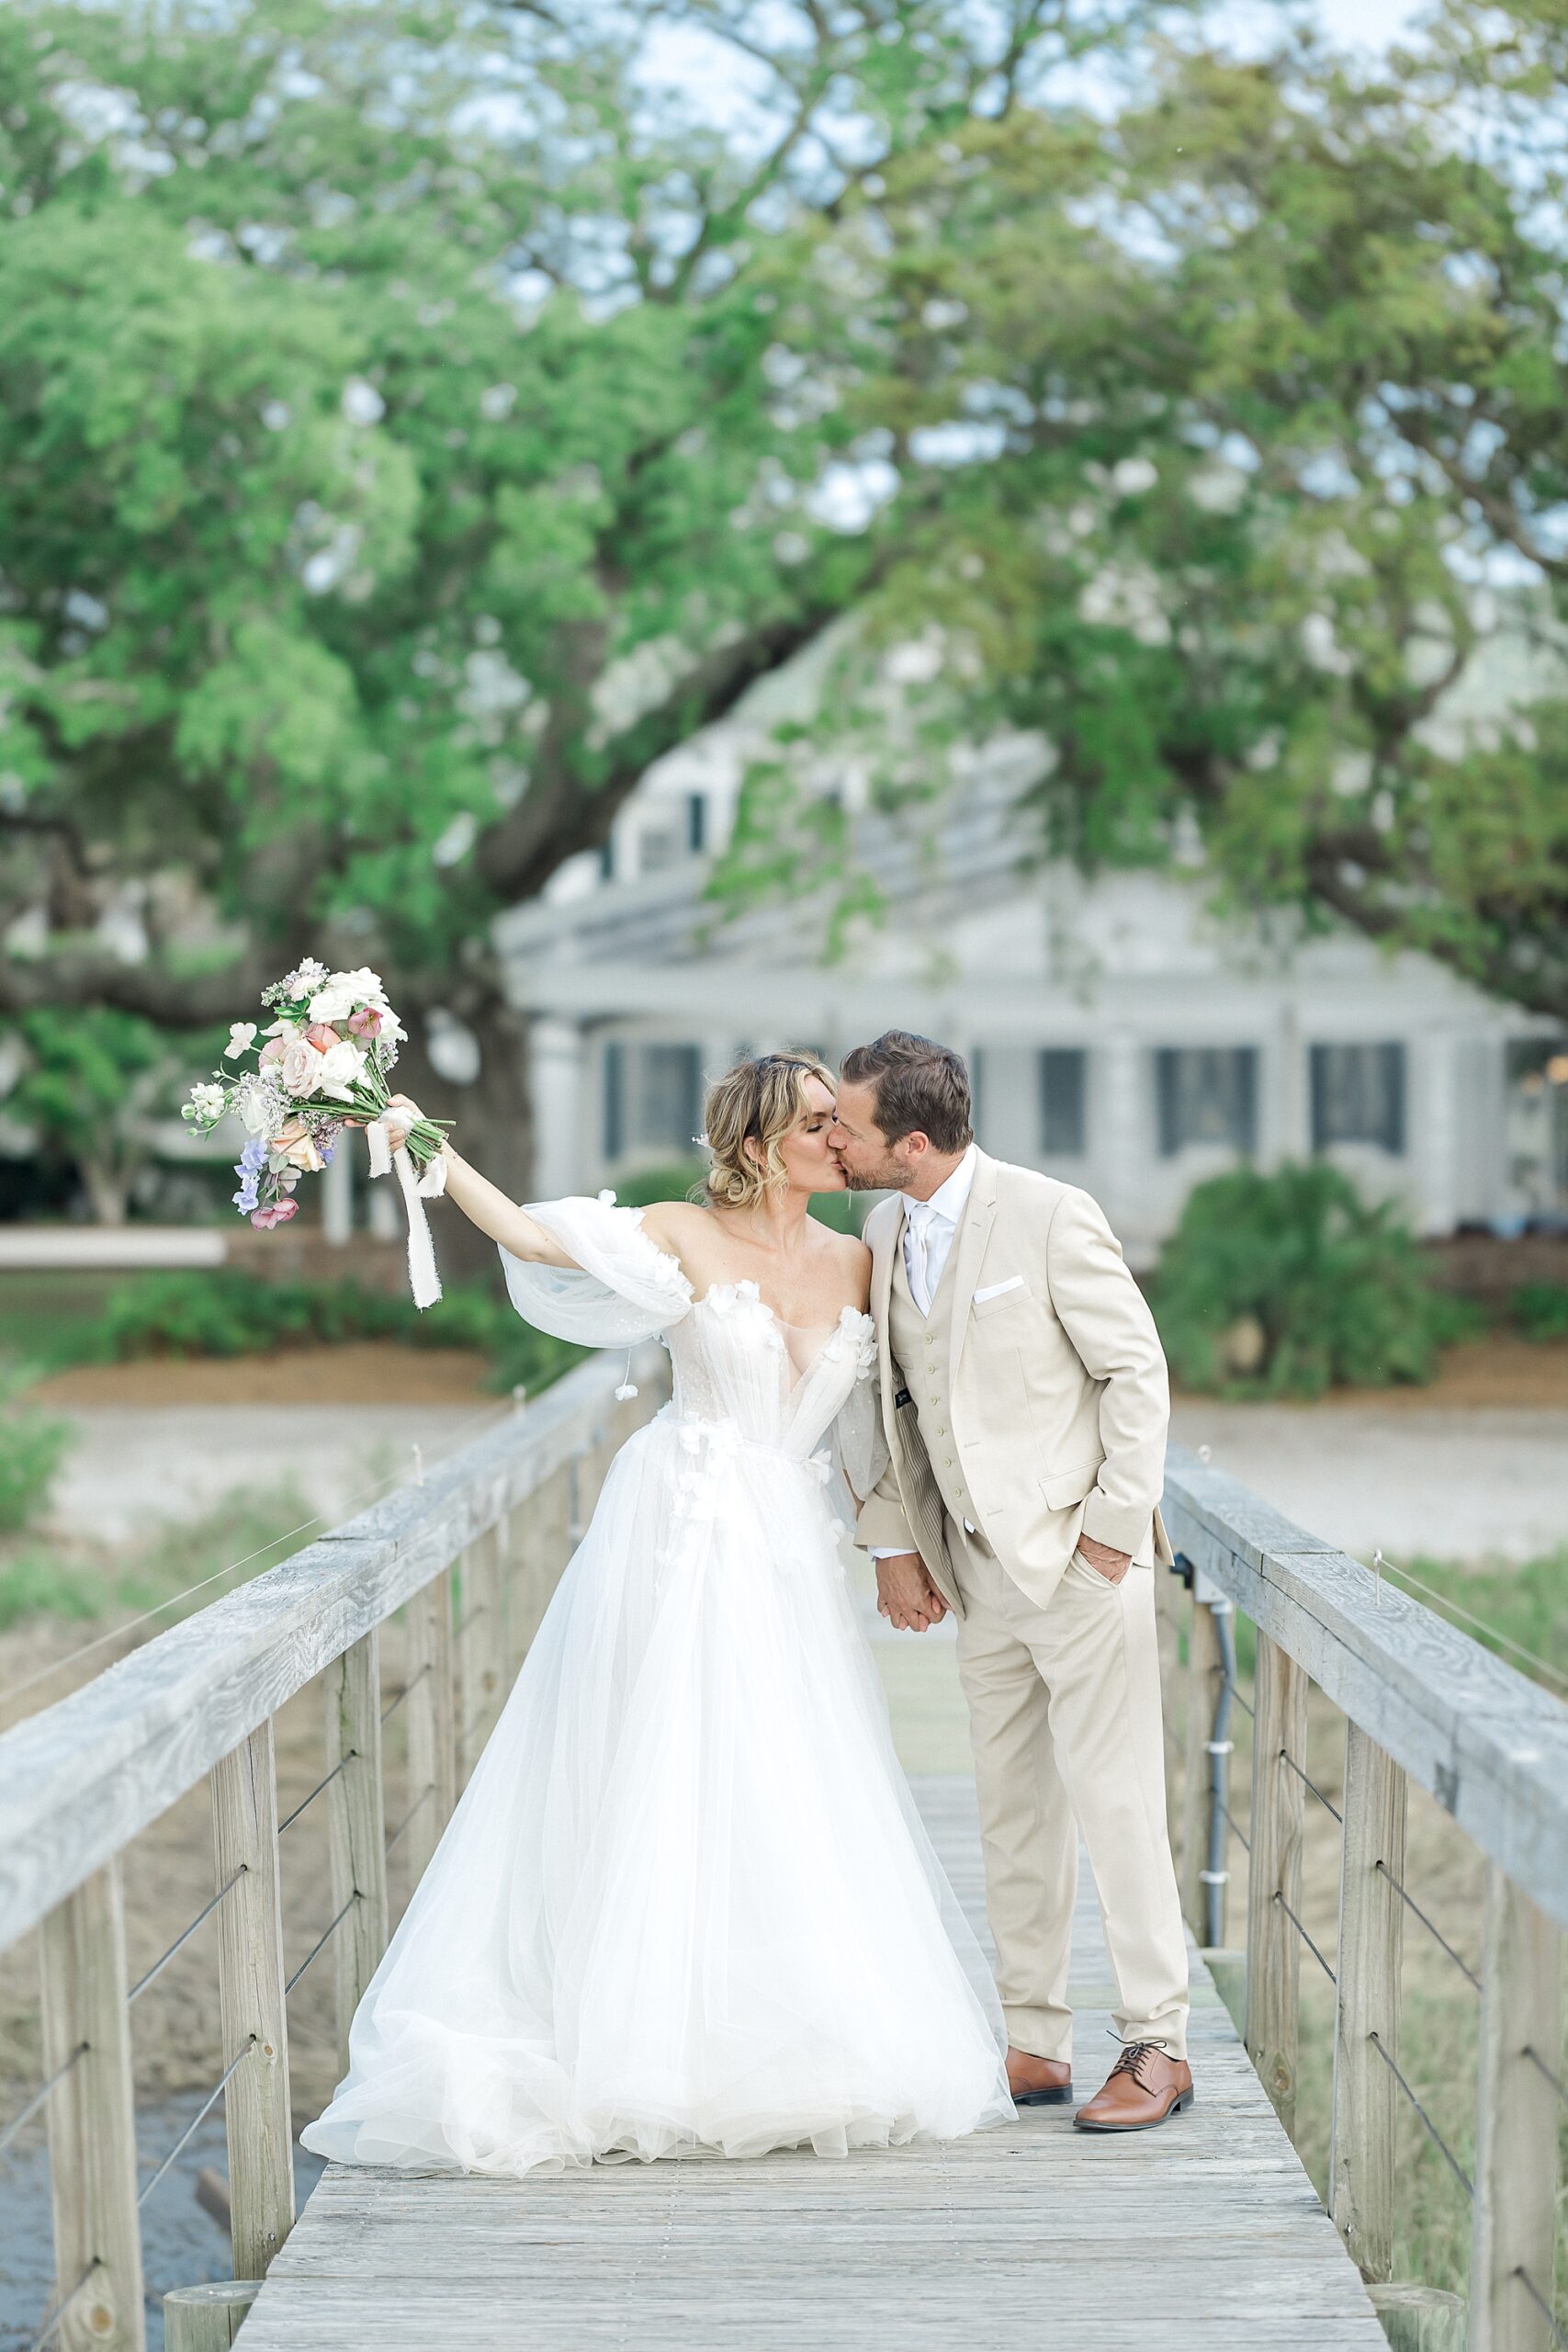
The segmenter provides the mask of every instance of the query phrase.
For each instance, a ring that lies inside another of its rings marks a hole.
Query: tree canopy
[[[229,1016],[302,948],[379,963],[406,1011],[443,1005],[477,1031],[498,1117],[517,1118],[516,1045],[485,925],[606,831],[645,768],[848,614],[853,660],[918,634],[934,649],[913,752],[994,725],[1039,731],[1051,747],[1039,838],[1092,859],[1179,855],[1193,824],[1240,896],[1329,909],[1374,935],[1421,945],[1525,1003],[1568,1013],[1568,705],[1549,662],[1517,712],[1477,731],[1434,725],[1503,587],[1550,640],[1567,579],[1560,178],[1549,141],[1568,59],[1556,0],[1440,17],[1417,55],[1355,74],[1304,40],[1251,63],[1214,52],[1190,12],[1136,0],[869,0],[762,10],[738,0],[566,9],[349,0],[86,7],[13,0],[0,30],[0,824],[7,836],[0,1011],[97,1004],[176,1028]],[[778,831],[776,775],[742,812],[740,865]]]

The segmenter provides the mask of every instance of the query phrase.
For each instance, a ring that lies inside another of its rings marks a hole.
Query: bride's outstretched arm
[[[484,1233],[520,1260],[573,1270],[577,1264],[550,1233],[462,1158],[448,1141],[442,1148],[446,1171],[446,1194]],[[394,1095],[388,1109],[408,1112],[411,1123],[419,1115],[417,1107],[402,1095]]]

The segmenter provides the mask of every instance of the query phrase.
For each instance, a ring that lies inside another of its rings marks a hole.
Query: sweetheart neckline
[[[836,1335],[850,1321],[874,1326],[874,1319],[868,1312],[846,1304],[834,1322],[827,1325],[797,1325],[790,1323],[772,1304],[761,1297],[759,1284],[752,1278],[742,1278],[734,1282],[712,1283],[701,1298],[694,1297],[691,1303],[693,1311],[712,1304],[717,1295],[727,1295],[732,1298],[747,1295],[750,1302],[759,1306],[781,1329],[807,1333],[822,1331]],[[679,1266],[679,1261],[671,1256],[671,1262]]]

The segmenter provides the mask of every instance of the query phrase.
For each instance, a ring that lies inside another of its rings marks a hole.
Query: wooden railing
[[[294,2222],[288,1996],[321,1953],[333,1957],[339,2060],[345,2059],[348,2023],[389,1939],[388,1856],[400,1846],[411,1882],[427,1862],[563,1569],[615,1448],[660,1402],[660,1359],[652,1356],[637,1404],[615,1403],[620,1363],[587,1362],[541,1398],[317,1543],[175,1626],[0,1740],[0,1951],[38,1929],[44,2082],[0,2132],[0,2146],[41,2106],[47,2112],[58,2287],[33,2343],[141,2352],[144,2340],[140,2206],[179,2150],[139,2189],[131,2027],[132,1999],[213,1911],[224,2067],[207,2107],[224,2098],[235,2278],[259,2280]],[[211,1781],[216,1894],[134,1987],[129,1983],[120,1859],[130,1843],[204,1778]],[[331,1924],[292,1975],[286,1978],[277,1838],[318,1798],[328,1807],[332,1883]],[[279,1825],[273,1717],[318,1677],[325,1698],[321,1779]],[[387,1831],[382,1726],[401,1711],[408,1763],[394,1827]],[[397,1610],[406,1611],[402,1686],[383,1693],[379,1630]]]
[[[1227,1782],[1235,1708],[1253,1713],[1244,1995],[1246,2047],[1289,2131],[1296,2120],[1301,1961],[1304,1951],[1333,1979],[1335,2023],[1328,2207],[1348,2249],[1374,2290],[1392,2280],[1395,2214],[1395,2119],[1400,2099],[1410,2100],[1472,2203],[1468,2321],[1450,2310],[1446,2326],[1412,2313],[1407,2342],[1465,2341],[1471,2352],[1543,2352],[1564,2340],[1551,2314],[1559,2126],[1565,2100],[1561,2055],[1562,1928],[1568,1926],[1568,1707],[1392,1581],[1293,1525],[1220,1472],[1173,1447],[1163,1505],[1183,1581],[1161,1580],[1167,1694],[1185,1736],[1172,1742],[1171,1822],[1188,1920],[1202,1945],[1225,1946],[1229,1861],[1237,1838]],[[1480,1997],[1474,2174],[1465,2171],[1413,2089],[1400,2053],[1401,1957],[1407,1914],[1432,1934]],[[1478,1973],[1451,1948],[1404,1880],[1409,1783],[1429,1793],[1486,1860],[1483,1957]],[[1310,1794],[1341,1822],[1337,1953],[1331,1966],[1303,1917],[1303,1814]],[[1308,1688],[1314,1684],[1346,1717],[1342,1798],[1337,1806],[1309,1779],[1306,1739]],[[1233,1627],[1238,1611],[1256,1625],[1257,1666],[1251,1700],[1237,1686]],[[1391,2315],[1400,2290],[1375,2297]]]

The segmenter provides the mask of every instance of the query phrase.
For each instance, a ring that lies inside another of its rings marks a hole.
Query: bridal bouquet
[[[406,1130],[388,1122],[389,1076],[407,1033],[387,1000],[383,982],[371,969],[333,973],[312,957],[262,994],[274,1017],[265,1026],[248,1021],[233,1023],[223,1059],[233,1066],[194,1086],[181,1115],[204,1136],[232,1112],[250,1136],[234,1170],[241,1182],[232,1201],[256,1227],[270,1228],[292,1219],[299,1205],[294,1194],[301,1174],[318,1172],[332,1159],[344,1128],[350,1123],[366,1127],[373,1178],[396,1169],[408,1210],[410,1273],[416,1304],[424,1307],[442,1295],[422,1201],[444,1191],[446,1166],[440,1153],[449,1122],[423,1118]]]

